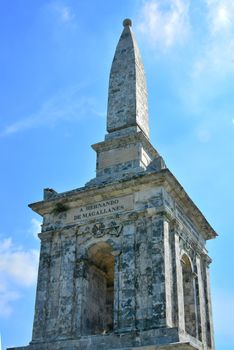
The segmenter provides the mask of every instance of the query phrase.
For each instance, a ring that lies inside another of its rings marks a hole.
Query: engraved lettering
[[[132,200],[132,196],[127,196],[119,198],[113,199],[112,199],[96,203],[90,204],[87,205],[76,209],[75,208],[73,218],[76,222],[76,220],[82,220],[95,217],[97,216],[106,215],[113,213],[122,211],[132,209],[133,204]]]

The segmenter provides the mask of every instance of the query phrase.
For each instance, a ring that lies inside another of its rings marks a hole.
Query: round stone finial
[[[124,27],[128,26],[132,26],[132,22],[131,19],[127,19],[129,18],[125,19],[124,18],[123,25]]]

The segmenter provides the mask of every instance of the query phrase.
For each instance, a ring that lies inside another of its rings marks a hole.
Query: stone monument
[[[96,176],[83,187],[59,194],[52,189],[44,189],[44,200],[29,205],[31,209],[43,217],[42,229],[40,235],[41,247],[32,340],[27,347],[14,348],[20,350],[112,350],[116,349],[214,350],[209,273],[210,258],[205,247],[206,240],[215,238],[216,234],[203,215],[190,198],[175,177],[166,166],[164,161],[149,141],[148,113],[146,83],[142,61],[131,27],[131,21],[127,19],[123,22],[124,28],[115,52],[110,74],[108,98],[107,133],[105,140],[92,146],[97,153]]]

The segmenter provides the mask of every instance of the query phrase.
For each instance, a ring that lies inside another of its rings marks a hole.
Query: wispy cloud
[[[75,18],[75,14],[71,7],[68,6],[60,2],[61,3],[56,2],[53,2],[49,3],[49,8],[59,22],[64,23],[70,23],[74,22]]]
[[[222,92],[227,80],[234,76],[234,0],[200,0],[203,11],[197,12],[197,3],[189,0],[145,0],[140,7],[138,19],[139,22],[138,29],[144,40],[154,52],[158,54],[162,51],[170,54],[173,66],[178,63],[172,59],[180,54],[179,67],[174,66],[172,70],[181,72],[178,77],[177,86],[178,95],[193,113],[201,112],[202,108],[217,97]],[[185,43],[182,54],[178,45],[178,43]]]
[[[27,251],[20,247],[14,245],[11,238],[7,238],[0,242],[0,270],[5,276],[10,278],[14,280],[17,284],[25,286],[30,286],[34,284],[36,280],[37,272],[38,252],[35,250],[31,250]]]
[[[233,25],[234,3],[232,0],[205,0],[208,10],[208,17],[210,29],[212,35],[217,35],[217,34],[225,32],[226,33],[233,30]]]
[[[39,233],[41,232],[41,228],[42,222],[39,220],[35,218],[32,218],[31,221],[31,226],[29,230],[29,234],[30,232],[37,240],[38,236],[38,232]]]
[[[213,102],[220,96],[221,96],[234,76],[234,2],[231,0],[203,0],[206,11],[203,21],[203,37],[194,37],[194,54],[191,59],[191,63],[187,65],[188,69],[187,79],[187,83],[179,89],[185,104],[189,104],[189,109],[195,113],[204,114],[204,110],[205,106],[209,106],[209,110],[213,106]],[[196,28],[191,29],[195,32]]]
[[[231,0],[204,0],[206,5],[207,12],[206,13],[206,26],[207,30],[204,34],[202,45],[198,49],[200,53],[193,63],[193,69],[192,74],[194,78],[200,77],[206,75],[206,81],[208,73],[211,83],[230,76],[227,76],[231,73],[234,74],[234,2]]]
[[[178,0],[151,0],[143,3],[139,11],[138,18],[139,16],[139,24],[137,28],[139,32],[143,35],[149,44],[149,45],[160,48],[166,50],[170,48],[176,44],[184,42],[188,35],[190,29],[189,16],[189,7],[190,1]]]
[[[0,240],[0,316],[8,316],[12,311],[12,302],[20,298],[22,288],[27,288],[35,285],[37,276],[37,270],[39,254],[38,251],[32,249],[28,250],[22,248],[22,247],[15,245],[10,237]]]
[[[6,283],[2,283],[0,280],[0,317],[5,316],[3,317],[9,316],[12,312],[12,302],[13,302],[20,298],[20,294],[15,291],[11,290],[7,285],[6,287]]]
[[[81,96],[79,87],[72,87],[62,91],[53,96],[43,103],[39,109],[33,114],[29,116],[12,123],[6,126],[0,133],[1,137],[10,135],[31,129],[39,127],[52,127],[56,126],[59,122],[66,121],[73,122],[78,120],[91,113],[99,116],[100,112],[96,111],[95,101],[91,97]]]

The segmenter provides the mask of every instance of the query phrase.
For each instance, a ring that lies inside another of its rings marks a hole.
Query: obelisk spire
[[[96,178],[91,180],[86,186],[92,186],[97,184],[110,182],[114,181],[148,171],[157,171],[165,168],[165,163],[153,146],[149,143],[148,106],[146,84],[143,65],[141,60],[140,53],[133,34],[130,27],[132,23],[130,19],[123,20],[124,29],[121,35],[117,46],[112,64],[110,75],[108,96],[107,133],[104,141],[91,145],[97,154],[96,169]]]
[[[130,19],[125,19],[123,22],[124,29],[119,40],[115,53],[110,73],[108,97],[107,131],[110,133],[124,129],[135,127],[136,130],[141,131],[149,138],[148,113],[148,106],[146,84],[143,65],[138,47],[131,28],[132,23]]]

